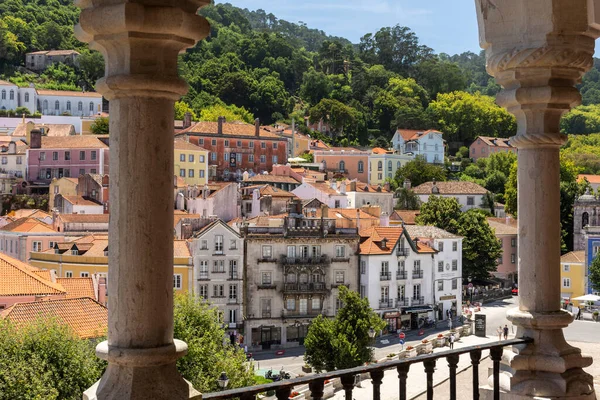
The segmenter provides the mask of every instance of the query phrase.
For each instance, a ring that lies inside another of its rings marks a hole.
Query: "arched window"
[[[14,90],[11,90],[9,95],[9,99],[12,100],[14,100]]]
[[[78,111],[83,111],[83,104],[80,100],[78,103]]]
[[[26,92],[24,96],[24,100],[25,102],[29,102],[29,93]]]
[[[345,163],[344,161],[340,161],[339,163],[339,167],[340,171],[344,171],[345,169]]]
[[[60,104],[58,100],[56,100],[55,103],[55,110],[59,110],[60,108]]]
[[[66,106],[66,110],[70,111],[71,109],[71,102],[69,101],[67,101]]]
[[[1,98],[2,100],[6,100],[6,90],[2,90]]]
[[[92,112],[94,111],[94,104],[95,103],[91,102],[89,104],[89,111]]]
[[[359,161],[358,164],[358,172],[360,173],[364,172],[364,163],[363,161]]]
[[[392,171],[393,165],[392,161],[388,161],[388,171]]]
[[[378,161],[378,171],[381,171],[383,167],[383,165],[382,161]]]
[[[45,100],[43,102],[43,110],[47,110],[48,108],[48,102],[49,101]]]
[[[397,169],[400,169],[401,167],[401,163],[399,160],[397,163]]]
[[[588,212],[584,212],[582,215],[582,228],[589,225],[589,216]]]

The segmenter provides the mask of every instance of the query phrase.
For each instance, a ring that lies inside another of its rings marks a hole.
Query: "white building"
[[[202,218],[216,217],[228,222],[240,216],[241,208],[241,201],[237,183],[227,182],[210,182],[203,186],[188,186],[176,195],[176,208],[179,210],[187,209],[190,214],[200,214]]]
[[[392,139],[393,149],[402,154],[410,154],[414,156],[423,156],[428,163],[444,163],[444,144],[443,135],[441,132],[434,130],[421,131],[413,130],[398,129]]]
[[[462,294],[462,242],[463,238],[433,226],[405,225],[405,228],[411,238],[418,239],[420,244],[424,244],[436,250],[433,262],[433,271],[432,290],[434,294],[434,307],[437,311],[436,320],[444,320],[448,318],[448,310],[452,311],[453,318],[461,314]]]
[[[219,308],[222,312],[230,333],[239,332],[243,325],[243,282],[244,244],[240,235],[219,219],[202,228],[188,243],[193,260],[193,289],[195,293]]]
[[[389,179],[394,179],[397,170],[403,167],[409,162],[414,160],[415,156],[410,153],[402,153],[398,152],[394,153],[390,152],[380,153],[373,152],[368,158],[369,174],[369,183],[373,185],[382,185]]]
[[[57,115],[68,114],[72,116],[92,116],[102,112],[102,97],[99,93],[93,92],[63,91],[36,89],[31,83],[29,87],[19,87],[12,83],[5,81],[0,81],[0,110],[16,110],[17,107],[25,107],[32,113],[38,111],[43,115]]]
[[[424,183],[412,189],[419,198],[422,203],[426,203],[431,195],[443,197],[454,197],[461,206],[461,210],[464,211],[475,208],[484,208],[484,198],[488,192],[486,189],[476,183],[463,181],[456,181],[438,182],[434,181]]]
[[[304,200],[317,199],[330,208],[348,208],[348,199],[346,193],[346,186],[344,183],[338,190],[338,186],[336,180],[326,181],[315,181],[314,179],[304,178],[303,184],[291,191],[291,193]]]
[[[346,185],[345,190],[348,201],[348,208],[359,208],[367,206],[379,206],[382,212],[386,212],[389,216],[393,212],[394,204],[394,194],[389,184],[377,185],[369,185],[355,180],[343,182],[344,181],[338,182],[338,188],[345,184]]]

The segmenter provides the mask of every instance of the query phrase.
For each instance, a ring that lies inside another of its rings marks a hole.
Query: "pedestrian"
[[[506,324],[504,328],[503,327],[504,340],[507,340],[508,334],[509,329],[508,328]]]
[[[452,327],[452,320],[450,319],[448,319],[448,327],[451,331]]]
[[[576,317],[577,320],[581,320],[581,310],[578,306],[577,310]]]
[[[502,326],[499,326],[497,330],[498,338],[499,341],[501,341],[501,339],[503,331]]]
[[[449,339],[449,345],[450,349],[453,349],[454,348],[454,344],[455,338],[453,333],[451,333]]]

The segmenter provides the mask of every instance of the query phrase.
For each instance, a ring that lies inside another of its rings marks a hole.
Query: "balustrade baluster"
[[[410,364],[406,363],[407,364],[402,364],[397,367],[398,374],[399,380],[399,400],[405,400],[407,399],[406,392],[406,386],[407,376],[410,366]]]
[[[287,386],[289,387],[286,387],[280,388],[276,390],[276,396],[278,400],[288,400],[291,394],[292,388],[292,387]]]
[[[456,400],[456,374],[457,366],[459,359],[459,354],[451,354],[446,357],[448,364],[449,368],[450,390],[450,400]]]
[[[256,399],[256,395],[254,394],[243,394],[240,396],[240,400],[254,400]]]
[[[479,366],[481,358],[481,354],[482,354],[481,350],[475,350],[470,352],[471,363],[473,368],[472,388],[473,392],[473,400],[479,400]]]
[[[311,392],[312,399],[315,400],[322,400],[324,392],[324,379],[320,379],[309,383],[309,388]]]
[[[375,371],[371,371],[370,374],[373,384],[373,400],[380,400],[381,395],[380,394],[380,387],[384,375],[384,371],[382,370],[379,370]]]
[[[500,366],[500,362],[502,358],[503,350],[503,346],[497,346],[499,347],[494,347],[490,349],[490,354],[493,361],[493,378],[494,382],[493,389],[493,394],[494,400],[500,400],[500,391],[499,380]]]
[[[343,375],[340,379],[345,392],[345,399],[348,400],[353,400],[352,397],[353,388],[354,388],[355,375]]]
[[[424,365],[427,378],[427,399],[429,400],[433,400],[433,374],[435,369],[436,361],[437,360],[428,360],[423,362]]]

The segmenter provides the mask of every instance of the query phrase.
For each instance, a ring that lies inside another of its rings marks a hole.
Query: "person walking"
[[[581,320],[581,316],[582,312],[581,313],[581,308],[578,307],[577,309],[576,320]]]
[[[506,324],[504,328],[503,327],[504,340],[507,340],[508,334],[509,329],[508,328]]]
[[[497,328],[498,340],[500,341],[502,340],[502,336],[503,332],[502,326],[500,326]]]
[[[449,339],[449,345],[450,349],[453,349],[454,348],[454,344],[455,338],[453,333],[451,333]]]

